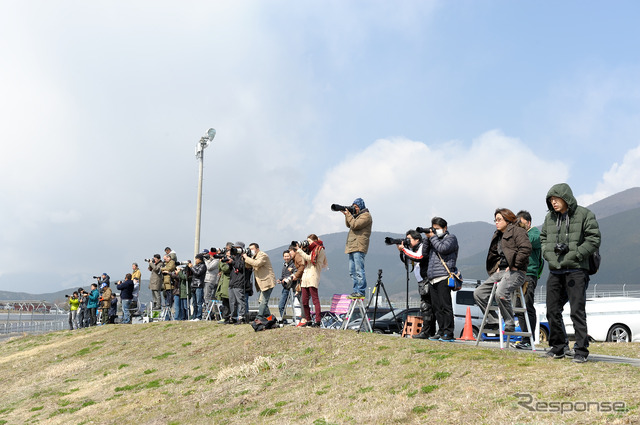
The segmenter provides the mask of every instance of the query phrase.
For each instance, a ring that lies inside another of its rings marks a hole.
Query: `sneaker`
[[[455,340],[456,339],[451,336],[447,336],[445,335],[439,339],[439,341],[446,342],[454,342]]]
[[[565,356],[569,358],[575,358],[576,354],[574,349],[570,349],[567,347],[565,347],[564,352]]]
[[[521,343],[516,343],[515,346],[516,349],[527,350],[531,350],[531,344],[527,342],[519,342]]]
[[[301,322],[303,321],[299,322],[296,326],[297,327],[304,327],[308,326],[308,322]]]
[[[419,333],[411,336],[412,339],[427,339],[428,337],[426,333],[422,332]]]
[[[572,361],[575,363],[585,363],[588,361],[587,357],[584,356],[579,354],[575,354]]]
[[[508,324],[510,325],[505,324],[504,331],[506,333],[510,333],[515,332],[515,325],[513,324]]]
[[[551,351],[547,351],[546,356],[550,358],[557,359],[563,359],[565,356],[564,352],[560,353],[556,353],[550,350]]]
[[[484,331],[489,330],[499,330],[499,327],[497,323],[485,323],[485,325],[483,329]]]
[[[365,296],[366,295],[355,292],[348,296],[349,299],[365,298]]]
[[[438,334],[436,334],[434,335],[430,337],[429,336],[429,340],[437,341],[441,340],[442,336]]]

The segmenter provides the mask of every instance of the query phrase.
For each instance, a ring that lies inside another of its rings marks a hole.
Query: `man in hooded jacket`
[[[547,194],[546,201],[549,210],[543,223],[540,236],[543,256],[549,267],[550,272],[547,282],[547,292],[546,296],[547,314],[550,330],[548,356],[558,360],[566,356],[566,352],[573,354],[575,363],[587,362],[589,341],[586,317],[586,292],[589,281],[589,257],[598,250],[601,242],[601,235],[595,215],[588,209],[578,205],[570,187],[565,182],[553,186]],[[575,333],[574,354],[568,350],[566,333],[562,316],[563,308],[568,300],[571,311],[570,315]]]

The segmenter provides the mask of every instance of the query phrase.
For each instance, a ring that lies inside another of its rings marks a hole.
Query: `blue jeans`
[[[174,320],[184,320],[183,318],[183,314],[187,312],[186,311],[183,313],[181,300],[179,295],[174,295],[174,304],[173,302],[174,308]]]
[[[282,320],[286,309],[286,307],[290,292],[290,289],[284,289],[283,287],[281,298],[279,304],[279,312]]]
[[[366,278],[365,273],[365,253],[361,252],[354,252],[348,254],[349,258],[349,267],[350,275],[353,281],[353,287],[354,293],[365,294],[367,286]]]
[[[268,302],[270,298],[273,288],[271,288],[260,292],[259,299],[258,317],[266,318],[270,315],[270,311],[268,306]]]
[[[192,302],[193,306],[194,318],[201,319],[202,317],[202,308],[204,296],[204,288],[195,288],[192,294]]]
[[[126,324],[130,324],[131,322],[131,318],[130,309],[132,300],[130,299],[122,299],[121,302],[122,302],[123,318],[122,322],[120,323]]]

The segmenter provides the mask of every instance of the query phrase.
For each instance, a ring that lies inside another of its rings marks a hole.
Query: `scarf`
[[[314,266],[317,264],[317,256],[321,249],[324,249],[323,243],[321,240],[317,240],[312,243],[309,247],[309,248],[311,252],[311,261]]]

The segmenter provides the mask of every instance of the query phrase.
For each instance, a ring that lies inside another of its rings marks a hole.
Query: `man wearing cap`
[[[112,292],[109,286],[105,282],[101,286],[102,291],[102,295],[101,302],[102,300],[101,311],[101,324],[105,324],[109,323],[109,316],[110,318],[109,311],[111,306]]]
[[[367,285],[365,273],[365,256],[368,250],[370,236],[372,229],[372,217],[362,198],[358,198],[353,201],[354,215],[348,210],[342,211],[345,216],[345,224],[350,229],[347,238],[345,252],[349,257],[349,269],[353,284],[353,292],[350,297],[353,298],[359,298],[364,297]]]
[[[229,263],[231,268],[229,287],[229,302],[231,311],[230,322],[240,323],[244,322],[246,318],[245,290],[247,275],[252,272],[246,269],[244,259],[241,253],[244,251],[245,245],[243,242],[236,242],[231,250],[231,259]]]
[[[161,269],[162,265],[161,258],[159,254],[155,254],[149,263],[148,269],[151,273],[149,284],[149,288],[152,293],[153,306],[153,310],[160,310],[161,306],[161,293],[163,285],[163,278]]]
[[[251,252],[251,258],[246,253],[242,255],[246,264],[250,266],[253,270],[255,281],[256,290],[260,292],[259,301],[258,317],[263,318],[270,316],[270,311],[268,305],[271,293],[275,285],[275,276],[270,259],[267,254],[259,249],[259,245],[254,242],[249,245]]]

